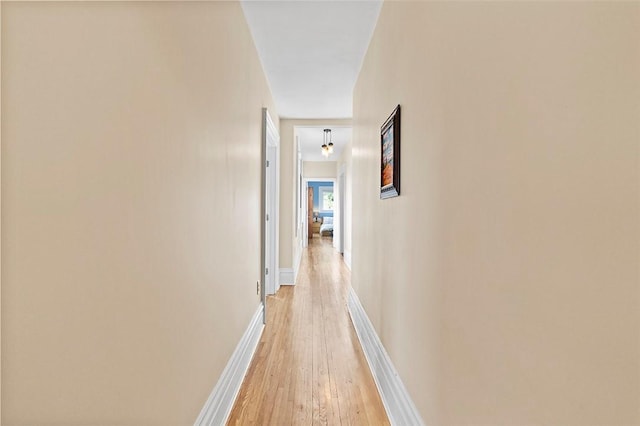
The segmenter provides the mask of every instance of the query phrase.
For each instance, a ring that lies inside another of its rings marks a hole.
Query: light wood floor
[[[231,414],[228,425],[379,425],[389,425],[387,417],[347,310],[347,296],[350,283],[350,274],[341,257],[331,245],[331,239],[315,236],[303,256],[297,284],[293,286],[282,286],[275,296],[270,296],[267,301],[267,324],[253,360]]]

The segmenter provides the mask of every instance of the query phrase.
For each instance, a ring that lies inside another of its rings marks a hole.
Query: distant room
[[[312,232],[313,236],[328,237],[333,237],[334,196],[334,186],[333,182],[310,181],[308,184],[309,194],[313,189]]]

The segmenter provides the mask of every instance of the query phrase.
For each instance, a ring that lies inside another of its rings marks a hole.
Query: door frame
[[[308,228],[309,224],[306,212],[308,211],[308,197],[305,196],[303,199],[303,207],[302,211],[306,213],[303,216],[303,247],[307,247],[309,238],[308,233]],[[334,193],[335,195],[337,179],[335,178],[314,178],[304,177],[303,180],[303,187],[306,193],[308,186],[308,182],[329,182],[333,183]],[[334,227],[335,223],[336,210],[334,205]],[[334,239],[335,237],[335,230],[334,232]]]
[[[279,136],[278,131],[267,109],[263,107],[262,112],[262,154],[261,217],[261,278],[260,295],[263,306],[263,321],[266,325],[266,295],[275,294],[279,287],[278,267],[279,263],[279,160]]]
[[[346,205],[346,169],[345,164],[342,164],[338,177],[338,192],[339,190],[338,199],[338,225],[337,223],[338,232],[337,249],[340,254],[344,254],[345,248],[345,227]],[[334,217],[334,227],[335,223],[336,219]]]
[[[305,186],[306,192],[306,213],[305,217],[306,219],[307,241],[307,245],[309,239],[313,237],[309,235],[309,227],[311,226],[309,222],[310,215],[309,212],[310,208],[309,204],[310,200],[315,204],[314,189],[308,186]],[[313,216],[313,208],[311,208],[311,216]]]

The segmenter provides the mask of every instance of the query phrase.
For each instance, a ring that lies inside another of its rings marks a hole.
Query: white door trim
[[[262,156],[263,160],[261,213],[262,213],[262,257],[261,261],[262,269],[261,299],[264,307],[264,318],[266,323],[266,296],[275,293],[279,287],[278,265],[279,225],[279,135],[267,109],[263,107],[262,134]]]
[[[340,169],[338,180],[338,190],[339,194],[338,209],[338,223],[337,248],[339,253],[343,254],[345,247],[344,240],[345,242],[345,227],[346,205],[346,167],[344,163]],[[334,223],[335,225],[335,218]]]
[[[280,151],[279,153],[280,138],[277,130],[266,108],[262,108],[262,135],[261,152],[262,170],[260,182],[261,193],[260,212],[260,299],[262,305],[262,323],[267,324],[267,294],[273,294],[277,285],[278,245],[278,210],[279,184],[278,180]],[[268,158],[275,159],[275,164],[267,166]],[[274,281],[270,284],[267,280],[275,276]]]

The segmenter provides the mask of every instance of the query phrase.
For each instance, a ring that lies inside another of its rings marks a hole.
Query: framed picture
[[[400,195],[400,105],[398,105],[390,116],[381,127],[381,173],[380,198],[383,199],[394,197]]]

